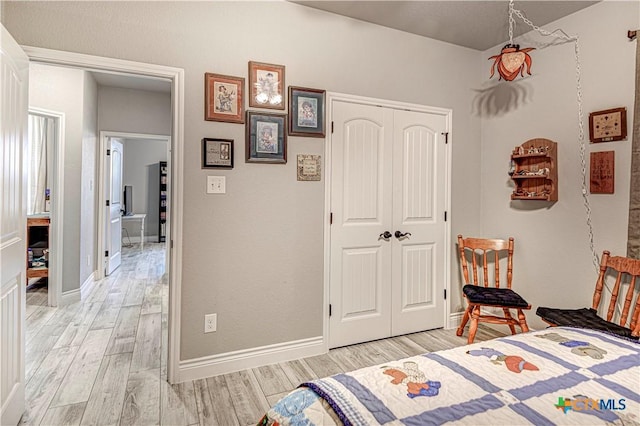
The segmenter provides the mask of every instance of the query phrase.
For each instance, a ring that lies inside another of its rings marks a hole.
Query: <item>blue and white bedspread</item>
[[[640,425],[640,344],[595,331],[556,327],[408,358],[308,382],[275,404],[260,422],[264,425],[325,425],[334,424],[355,425],[408,425],[453,424],[490,425],[605,424]]]

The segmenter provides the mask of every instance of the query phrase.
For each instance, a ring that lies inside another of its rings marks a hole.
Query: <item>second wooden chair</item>
[[[468,343],[473,343],[479,322],[484,322],[508,325],[512,334],[516,334],[515,325],[519,326],[524,333],[529,331],[525,315],[523,311],[531,309],[531,305],[512,289],[514,239],[512,237],[507,240],[495,239],[465,238],[458,234],[458,246],[464,281],[463,292],[468,302],[462,321],[456,334],[461,337],[467,322],[471,320],[469,328]],[[501,257],[506,260],[506,286],[500,288],[500,263]],[[482,307],[501,308],[505,316],[481,314]],[[515,309],[517,313],[517,319],[511,316],[510,309]],[[467,257],[470,257],[472,275],[470,275]],[[482,280],[479,279],[481,269]],[[491,270],[488,265],[493,263]]]

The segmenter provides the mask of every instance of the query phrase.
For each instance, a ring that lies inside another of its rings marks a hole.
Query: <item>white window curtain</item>
[[[29,154],[28,173],[27,214],[35,214],[45,212],[45,194],[48,187],[47,165],[48,161],[48,151],[47,147],[48,143],[55,135],[54,131],[55,123],[52,119],[42,116],[29,114],[29,137],[28,156]]]
[[[636,80],[633,124],[632,139],[631,187],[630,192],[629,219],[628,231],[627,256],[636,259],[640,259],[640,42],[636,40],[637,44],[636,61]]]

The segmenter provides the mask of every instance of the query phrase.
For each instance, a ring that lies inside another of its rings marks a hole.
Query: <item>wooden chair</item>
[[[468,321],[471,320],[468,338],[468,344],[473,343],[479,322],[485,322],[508,325],[512,334],[516,334],[515,325],[519,326],[524,333],[529,331],[525,315],[522,311],[531,309],[531,305],[511,289],[512,282],[514,241],[512,237],[507,240],[493,239],[465,238],[458,234],[458,246],[463,275],[466,285],[462,288],[468,303],[462,321],[456,333],[460,337]],[[507,257],[506,287],[500,288],[500,257]],[[482,307],[496,307],[503,309],[504,317],[480,314]],[[473,281],[470,278],[467,255],[470,255],[473,275]],[[493,283],[490,287],[490,276],[489,263],[494,263],[493,270]],[[510,309],[517,309],[517,320],[511,316]],[[482,282],[479,281],[479,271],[482,266]]]
[[[544,307],[539,307],[535,313],[552,326],[569,326],[594,329],[612,333],[628,338],[636,340],[640,337],[640,293],[640,288],[636,288],[636,279],[640,274],[640,260],[617,256],[610,256],[610,252],[605,250],[601,258],[599,275],[596,284],[591,308],[573,309],[560,309]],[[597,312],[601,301],[605,280],[607,273],[616,276],[606,316],[606,320],[600,317]],[[623,287],[627,289],[619,319],[617,323],[613,322],[616,309],[619,305],[619,295]],[[633,309],[629,315],[632,304]]]

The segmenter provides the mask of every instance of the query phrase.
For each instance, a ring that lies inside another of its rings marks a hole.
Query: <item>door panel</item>
[[[2,25],[0,37],[0,70],[1,74],[0,125],[1,140],[0,145],[0,425],[14,425],[18,423],[25,408],[25,396],[24,392],[25,366],[24,355],[26,264],[26,195],[24,191],[26,183],[26,174],[24,154],[27,148],[28,74],[28,57]]]
[[[335,101],[333,105],[334,139],[332,154],[332,209],[334,220],[331,230],[331,297],[332,315],[330,319],[330,346],[334,347],[386,337],[390,334],[391,260],[391,242],[378,237],[385,231],[390,231],[392,206],[383,200],[391,198],[391,169],[387,166],[392,154],[392,113],[382,108]]]
[[[109,253],[106,270],[107,276],[121,265],[121,251],[122,247],[121,243],[122,223],[121,217],[123,190],[123,145],[121,141],[111,137],[108,142],[110,153],[107,157],[109,176],[107,184],[109,189],[108,193],[110,202],[107,228],[108,244],[107,249]]]
[[[412,234],[400,239],[394,238],[393,253],[393,282],[397,283],[392,288],[392,335],[398,335],[444,326],[445,233],[446,227],[444,220],[446,176],[446,152],[442,133],[446,131],[445,116],[427,113],[396,110],[394,114],[394,219],[393,230]]]

